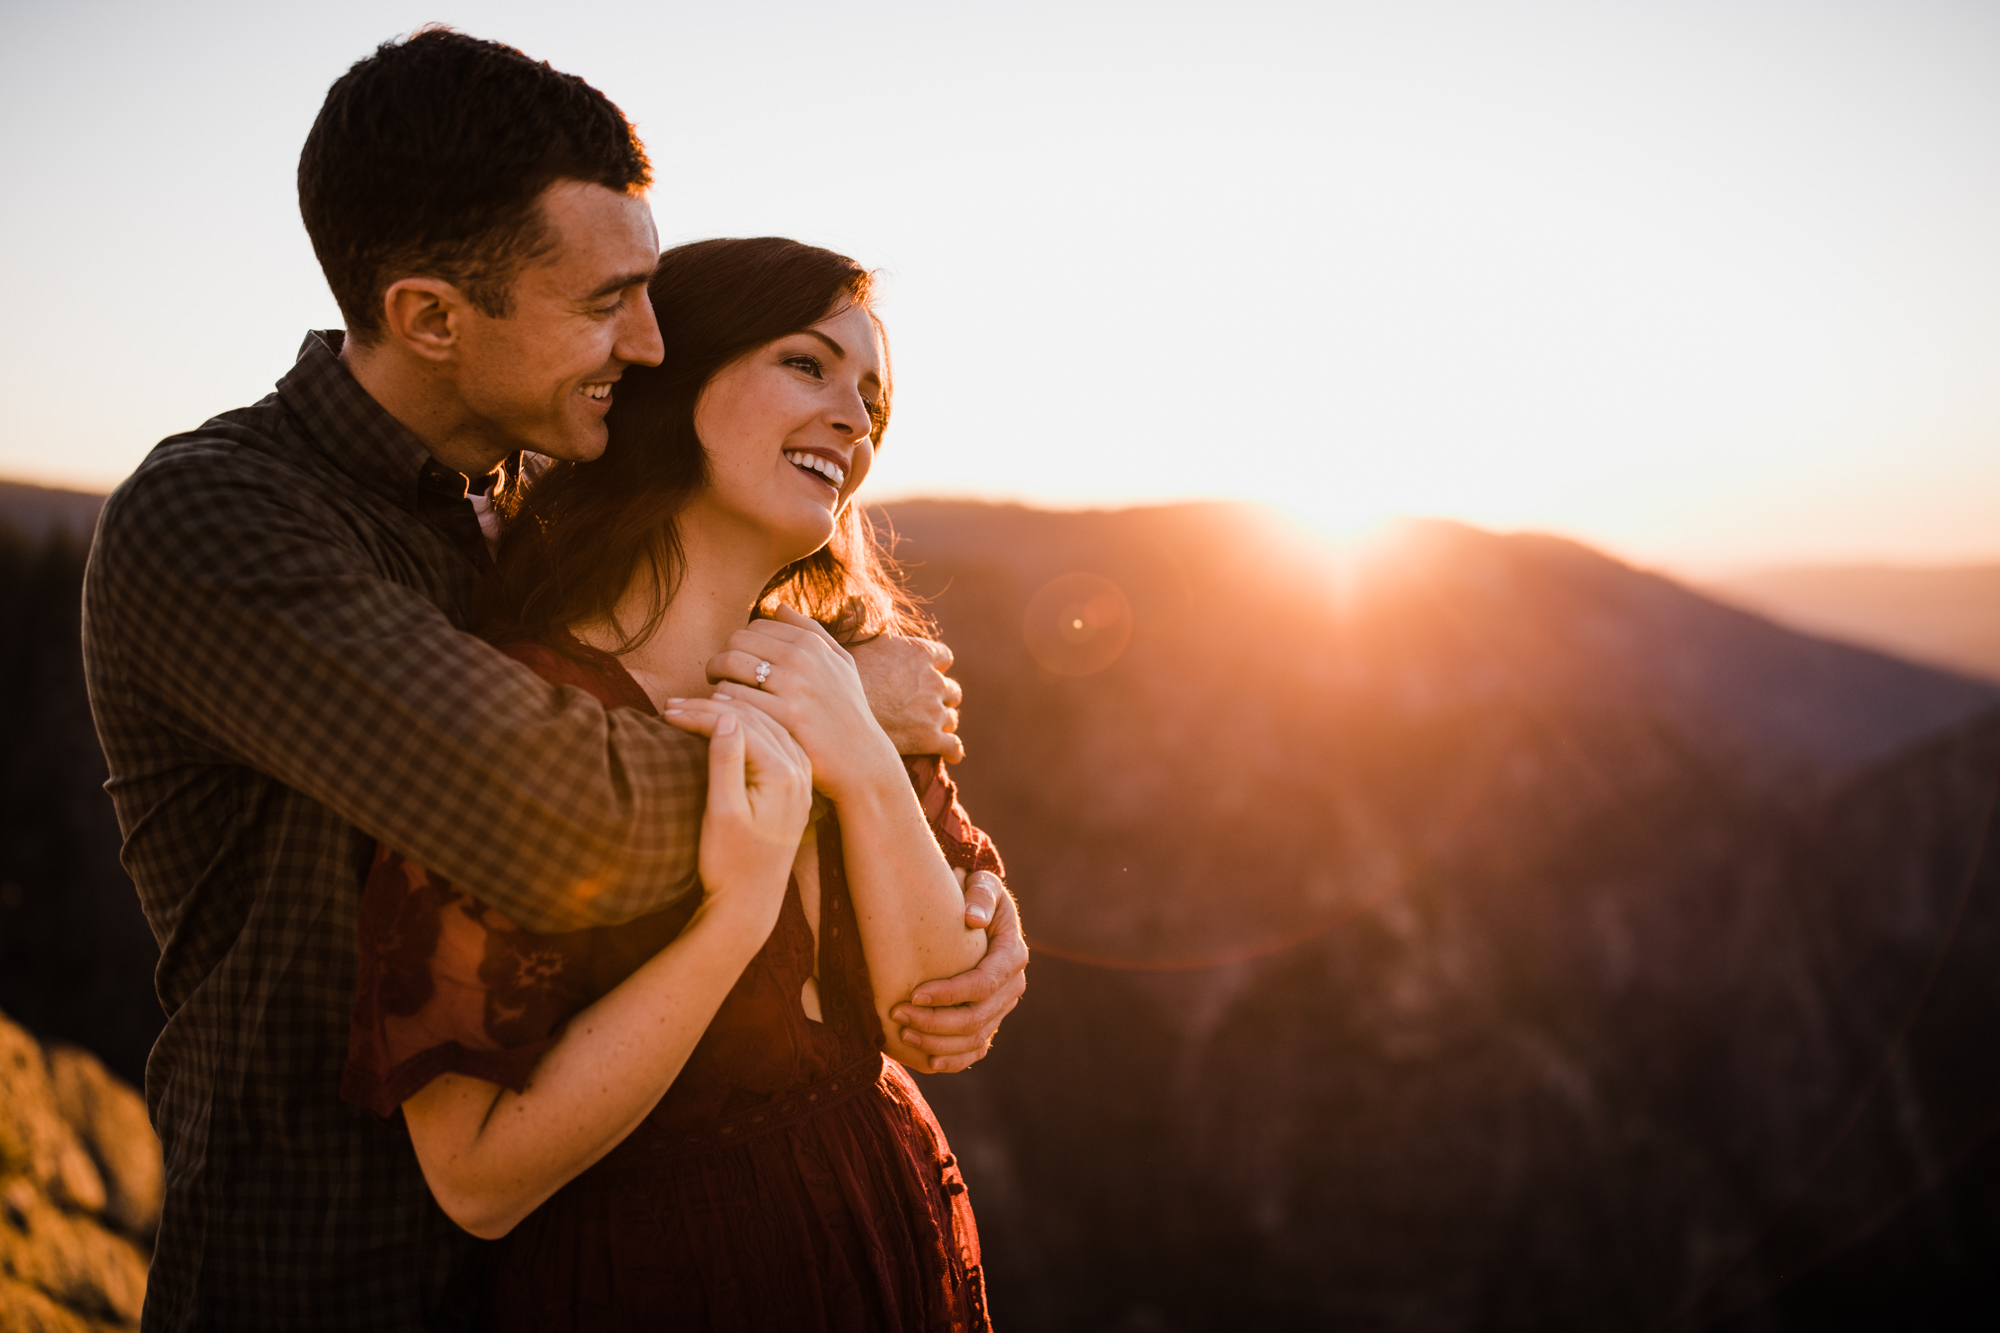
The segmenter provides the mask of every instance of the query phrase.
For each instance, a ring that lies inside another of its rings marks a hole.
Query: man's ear
[[[457,285],[435,277],[408,277],[392,283],[383,294],[386,338],[403,345],[409,352],[427,361],[444,362],[455,358],[471,304]]]

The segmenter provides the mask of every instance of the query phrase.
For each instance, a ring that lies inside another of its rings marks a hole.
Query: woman
[[[853,499],[889,416],[890,374],[866,270],[828,251],[769,238],[699,242],[664,254],[650,290],[667,348],[663,368],[627,370],[610,409],[610,445],[597,463],[553,465],[530,490],[503,537],[488,634],[548,679],[615,705],[647,709],[712,740],[698,901],[623,926],[541,937],[519,929],[475,897],[382,849],[364,890],[354,1031],[344,1095],[387,1116],[400,1107],[434,1196],[462,1227],[502,1242],[494,1264],[493,1321],[498,1328],[986,1329],[977,1236],[954,1157],[913,1083],[888,1056],[919,1061],[887,1014],[925,978],[962,972],[981,956],[985,936],[963,924],[962,875],[999,866],[990,843],[964,820],[937,760],[902,762],[870,715],[851,661],[824,623],[848,639],[911,626]]]

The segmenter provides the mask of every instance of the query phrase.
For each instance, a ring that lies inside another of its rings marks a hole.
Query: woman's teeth
[[[824,477],[837,488],[844,484],[845,472],[840,465],[817,455],[802,452],[786,451],[783,456],[794,465],[813,471]]]

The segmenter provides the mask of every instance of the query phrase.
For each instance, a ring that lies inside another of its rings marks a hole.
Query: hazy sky
[[[339,322],[295,213],[295,156],[328,83],[378,41],[432,19],[513,43],[599,85],[637,121],[658,167],[653,202],[664,240],[775,232],[834,246],[886,270],[899,402],[872,492],[1005,496],[1070,506],[1223,495],[1275,502],[1334,532],[1402,511],[1569,533],[1639,559],[1704,570],[1798,559],[2000,558],[2000,6],[1989,2],[1458,4],[706,4],[34,4],[6,0],[0,27],[0,292],[0,474],[60,484],[112,485],[158,437],[267,392],[307,328]]]

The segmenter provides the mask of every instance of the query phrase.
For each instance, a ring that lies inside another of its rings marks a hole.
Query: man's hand
[[[998,877],[981,870],[969,876],[965,885],[967,926],[986,929],[989,939],[988,950],[977,967],[955,977],[918,986],[910,1001],[891,1010],[891,1016],[904,1025],[901,1036],[905,1043],[928,1054],[929,1073],[961,1072],[984,1057],[1000,1024],[1024,994],[1028,952],[1013,900]]]
[[[957,763],[964,758],[964,747],[956,735],[963,689],[945,674],[953,663],[953,653],[943,644],[932,640],[882,635],[849,648],[872,712],[901,755],[940,754],[947,763]]]

